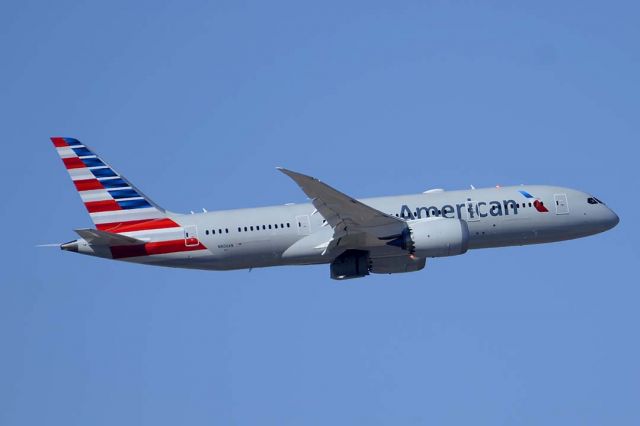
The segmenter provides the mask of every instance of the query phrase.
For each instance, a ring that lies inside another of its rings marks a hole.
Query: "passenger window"
[[[206,230],[205,233],[207,235],[209,235],[209,230]]]
[[[287,228],[290,228],[290,223],[287,223]]]
[[[222,234],[222,229],[219,229],[218,232],[220,234]]]
[[[238,232],[241,232],[241,228],[239,226],[238,228]]]
[[[246,233],[248,229],[245,225],[244,230]]]
[[[211,234],[215,234],[215,229],[211,231],[213,233]]]
[[[272,229],[272,225],[270,223],[268,226],[268,229]]]
[[[284,228],[284,224],[282,222],[280,225],[282,229]]]
[[[228,235],[229,231],[228,228],[225,228],[225,233],[227,233]]]
[[[266,228],[266,226],[264,225],[262,225],[262,229],[265,230]]]
[[[276,224],[274,225],[275,229],[278,229],[278,225]]]

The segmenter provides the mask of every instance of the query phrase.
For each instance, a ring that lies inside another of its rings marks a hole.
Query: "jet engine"
[[[434,217],[408,222],[408,228],[398,237],[387,244],[397,246],[420,258],[433,257],[443,257],[463,254],[468,250],[469,234],[468,226],[464,220]]]
[[[367,251],[357,250],[346,250],[333,261],[330,266],[330,273],[332,279],[340,280],[363,277],[369,274],[369,256]]]

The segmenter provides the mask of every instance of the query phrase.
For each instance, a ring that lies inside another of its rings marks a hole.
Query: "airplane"
[[[160,207],[90,149],[75,138],[52,137],[51,141],[62,160],[96,228],[74,230],[80,238],[60,245],[61,250],[104,258],[157,266],[211,270],[229,270],[288,265],[330,264],[330,278],[340,280],[363,277],[371,273],[389,274],[419,271],[425,267],[426,259],[465,254],[467,250],[554,242],[584,237],[609,230],[618,224],[619,217],[599,199],[585,192],[557,186],[526,185],[450,191],[435,189],[417,194],[357,199],[341,192],[313,177],[279,167],[280,171],[293,180],[312,202],[308,203],[185,214],[173,213]]]

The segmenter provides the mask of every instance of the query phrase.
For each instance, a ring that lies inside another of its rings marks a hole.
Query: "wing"
[[[384,245],[389,240],[401,234],[407,228],[406,221],[380,211],[357,200],[337,190],[313,177],[282,168],[277,168],[282,172],[294,180],[310,199],[317,210],[334,230],[333,238],[327,245],[325,253],[338,247]]]
[[[75,231],[79,236],[87,241],[91,245],[117,246],[132,245],[137,245],[144,244],[146,241],[127,236],[94,229],[77,229]]]

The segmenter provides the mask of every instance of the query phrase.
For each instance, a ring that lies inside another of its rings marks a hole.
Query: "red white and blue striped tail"
[[[90,149],[75,138],[52,137],[51,139],[87,209],[97,229],[117,233],[153,229],[170,228],[178,225],[167,217],[165,210],[158,206],[121,175],[106,163]]]

